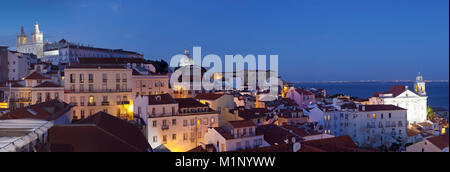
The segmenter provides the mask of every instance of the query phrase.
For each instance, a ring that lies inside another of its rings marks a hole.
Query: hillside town
[[[447,109],[435,108],[430,111],[424,77],[419,73],[412,89],[404,85],[397,85],[387,90],[380,90],[369,97],[352,97],[345,95],[329,95],[324,88],[299,88],[279,77],[278,94],[274,97],[262,88],[249,88],[249,77],[261,73],[269,74],[274,71],[248,70],[236,71],[231,74],[234,80],[239,80],[242,85],[231,90],[193,90],[189,84],[172,85],[170,81],[175,69],[169,67],[167,62],[160,60],[152,60],[137,52],[120,49],[112,49],[89,46],[63,39],[56,42],[44,41],[44,34],[36,21],[32,33],[26,34],[23,26],[18,32],[16,51],[0,44],[0,152],[443,152],[449,152],[449,118]],[[185,58],[181,59],[180,67],[195,68],[190,51],[185,49]],[[210,79],[214,82],[225,81],[224,73],[219,73]]]

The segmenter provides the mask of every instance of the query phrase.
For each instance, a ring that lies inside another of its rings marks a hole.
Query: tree
[[[427,119],[429,120],[433,119],[435,114],[433,109],[429,106],[427,106]]]

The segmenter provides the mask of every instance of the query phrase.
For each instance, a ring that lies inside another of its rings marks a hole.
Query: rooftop
[[[241,120],[239,121],[229,121],[229,124],[234,128],[241,128],[250,127],[254,127],[257,125],[251,120]]]
[[[52,122],[38,120],[24,119],[18,120],[0,120],[0,152],[15,152],[22,147],[28,144],[37,139],[37,136],[41,136],[48,131],[47,130],[53,126]]]
[[[102,112],[100,112],[92,116],[73,125],[59,126],[54,127],[49,131],[49,135],[51,144],[51,151],[54,152],[151,152],[152,150],[146,138],[136,126],[128,122]]]
[[[197,94],[195,97],[195,99],[206,100],[216,100],[222,97],[223,95],[224,97],[224,94],[210,93],[200,93],[202,94]]]
[[[32,105],[29,107],[21,108],[17,109],[5,114],[0,117],[0,120],[17,119],[33,119],[51,121],[55,120],[59,118],[72,109],[72,106],[66,103],[62,102],[58,100],[54,100],[50,101],[38,104]]]

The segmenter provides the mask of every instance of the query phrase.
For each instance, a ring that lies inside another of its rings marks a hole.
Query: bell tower
[[[27,43],[28,39],[28,38],[24,31],[24,27],[22,25],[21,27],[21,31],[20,35],[17,36],[17,46],[23,45]]]
[[[423,81],[423,77],[420,72],[419,74],[416,78],[415,87],[415,91],[414,89],[415,93],[416,93],[420,96],[426,96],[426,84],[424,80]]]
[[[31,34],[32,38],[32,42],[35,43],[43,43],[43,33],[41,33],[39,29],[39,25],[38,22],[36,22],[34,28],[34,32]]]

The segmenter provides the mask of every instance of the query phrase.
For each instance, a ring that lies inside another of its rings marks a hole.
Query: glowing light
[[[8,109],[9,108],[8,103],[0,103],[0,109]]]

